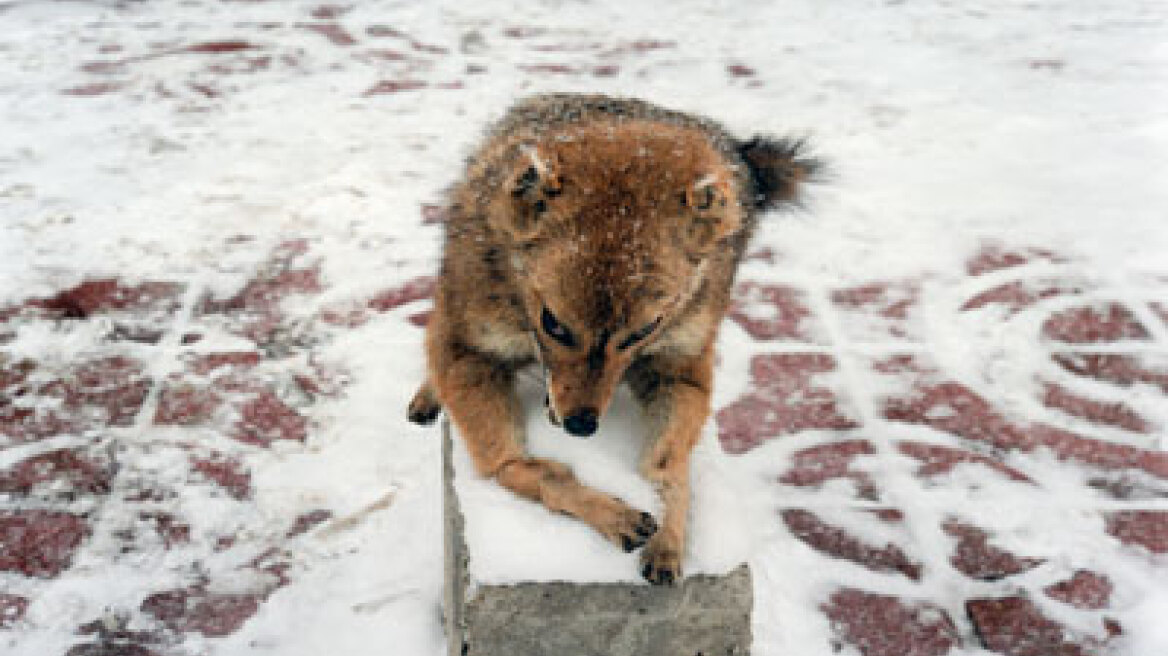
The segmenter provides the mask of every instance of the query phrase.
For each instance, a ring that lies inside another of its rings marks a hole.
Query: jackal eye
[[[623,351],[646,338],[657,328],[661,321],[661,317],[658,317],[650,323],[637,330],[629,335],[618,345],[618,349]]]
[[[557,319],[551,312],[544,308],[541,314],[541,327],[546,334],[565,346],[570,347],[574,347],[576,343],[575,339],[571,332],[562,324]]]

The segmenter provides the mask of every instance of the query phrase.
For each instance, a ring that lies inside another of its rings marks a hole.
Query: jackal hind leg
[[[631,551],[643,545],[656,532],[657,524],[651,515],[633,508],[621,500],[580,483],[568,466],[551,460],[531,457],[523,452],[523,420],[522,409],[514,390],[514,372],[487,357],[464,355],[433,379],[450,415],[462,436],[477,471],[482,475],[492,477],[519,496],[542,504],[553,512],[561,512],[580,519],[622,549]]]

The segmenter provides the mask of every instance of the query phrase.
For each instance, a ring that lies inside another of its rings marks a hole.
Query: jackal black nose
[[[596,430],[598,425],[598,414],[596,410],[592,408],[581,408],[576,410],[564,419],[563,425],[566,431],[574,436],[583,437],[591,436]]]

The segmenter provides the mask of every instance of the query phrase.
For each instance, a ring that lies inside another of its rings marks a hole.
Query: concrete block
[[[721,575],[699,574],[689,576],[677,587],[657,587],[626,581],[593,583],[546,580],[488,584],[475,580],[470,564],[475,554],[468,552],[464,519],[454,481],[456,472],[452,430],[443,423],[443,458],[445,497],[445,616],[450,656],[744,656],[750,654],[753,593],[750,571],[745,564]]]

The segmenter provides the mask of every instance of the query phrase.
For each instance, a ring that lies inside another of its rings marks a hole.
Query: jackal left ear
[[[684,229],[683,237],[690,250],[702,254],[714,246],[722,238],[738,230],[741,224],[741,220],[732,184],[729,180],[711,174],[703,177],[685,190],[680,199],[682,206],[688,210],[688,222]]]
[[[548,210],[551,200],[562,192],[562,186],[556,162],[533,146],[523,146],[515,162],[505,180],[505,197],[493,220],[495,225],[520,240],[530,239],[538,230],[540,221]]]

